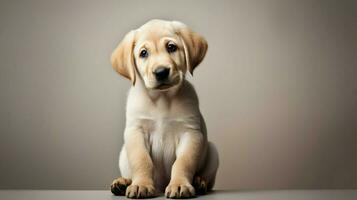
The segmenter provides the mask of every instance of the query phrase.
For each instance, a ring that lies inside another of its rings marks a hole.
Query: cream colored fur
[[[200,112],[198,99],[194,88],[185,78],[186,71],[193,73],[194,68],[200,63],[206,54],[207,44],[204,38],[191,30],[181,22],[174,21],[152,20],[139,28],[128,33],[113,53],[111,58],[113,66],[121,75],[130,79],[133,85],[130,89],[128,96],[126,108],[126,127],[124,133],[124,142],[119,159],[120,172],[123,177],[132,181],[126,190],[126,196],[132,198],[152,197],[159,191],[165,191],[166,196],[170,198],[176,198],[191,197],[195,195],[195,189],[192,185],[193,178],[198,175],[206,181],[209,190],[213,187],[218,166],[218,153],[213,144],[207,141],[206,128],[204,120]],[[170,68],[169,83],[163,87],[159,85],[152,72],[161,65]],[[176,52],[172,53],[167,52],[166,46],[169,41],[174,42],[178,47]],[[146,49],[149,55],[146,59],[139,56],[142,49]]]

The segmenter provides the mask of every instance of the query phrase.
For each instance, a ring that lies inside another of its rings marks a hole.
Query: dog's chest
[[[178,119],[174,119],[166,117],[160,117],[149,120],[145,120],[147,125],[143,126],[145,130],[144,129],[145,137],[145,142],[149,150],[151,155],[155,162],[160,162],[157,164],[171,165],[169,164],[175,160],[175,150],[179,142],[179,138],[183,130],[184,125]]]
[[[177,108],[173,107],[174,106],[168,107],[168,105],[159,105],[154,109],[150,112],[145,114],[145,119],[141,120],[141,124],[144,130],[145,139],[145,143],[149,151],[155,167],[155,176],[156,182],[164,184],[169,180],[170,175],[172,166],[176,158],[175,152],[177,147],[179,143],[181,134],[184,133],[188,123],[187,117],[183,116],[181,112],[177,112]]]
[[[152,159],[155,168],[154,175],[155,183],[158,184],[157,187],[164,187],[169,180],[170,175],[172,166],[176,158],[175,151],[179,141],[179,134],[178,129],[174,129],[177,123],[165,118],[157,118],[154,120],[145,120],[147,125],[144,131],[145,143]]]
[[[155,171],[154,174],[155,182],[159,188],[166,186],[169,180],[172,166],[176,158],[176,150],[179,144],[181,135],[190,130],[200,128],[200,114],[197,108],[197,104],[193,103],[189,98],[169,98],[165,96],[161,96],[153,100],[144,97],[140,98],[133,98],[135,95],[130,95],[130,100],[128,105],[127,122],[127,127],[140,127],[144,135],[145,143],[154,164]]]

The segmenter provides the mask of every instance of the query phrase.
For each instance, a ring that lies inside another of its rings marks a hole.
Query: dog
[[[157,196],[158,192],[165,192],[166,198],[188,198],[193,197],[197,194],[204,194],[213,188],[219,163],[218,152],[213,143],[208,142],[205,122],[200,112],[198,98],[194,88],[185,78],[186,72],[193,73],[194,69],[199,65],[205,56],[208,46],[206,41],[202,36],[188,28],[185,24],[177,21],[167,21],[155,19],[148,22],[139,28],[128,32],[111,55],[111,62],[113,67],[118,73],[131,81],[132,85],[128,94],[126,109],[126,126],[124,132],[124,144],[119,155],[119,166],[122,177],[115,179],[111,186],[111,190],[114,195],[124,195],[130,198],[147,198]]]

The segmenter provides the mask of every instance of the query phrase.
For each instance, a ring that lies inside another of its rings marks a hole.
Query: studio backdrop
[[[163,1],[117,1],[113,0],[95,1],[80,0],[70,1],[38,0],[20,1],[0,0],[0,188],[20,189],[108,189],[113,179],[119,175],[118,156],[122,144],[125,121],[125,101],[130,82],[117,74],[111,67],[110,54],[127,32],[154,18],[182,21],[207,39],[209,48],[205,59],[188,79],[195,85],[200,101],[200,108],[206,120],[209,139],[216,144],[220,154],[220,162],[215,189],[280,189],[357,188],[357,1],[262,0],[212,1],[207,0]]]

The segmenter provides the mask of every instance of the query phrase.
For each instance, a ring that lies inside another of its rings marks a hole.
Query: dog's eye
[[[140,53],[140,57],[143,58],[144,58],[148,57],[148,53],[146,49],[142,49]]]
[[[172,42],[168,42],[166,48],[169,53],[172,53],[176,51],[177,49],[177,45],[176,44]]]

